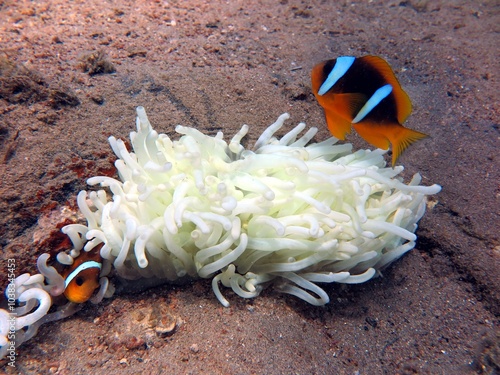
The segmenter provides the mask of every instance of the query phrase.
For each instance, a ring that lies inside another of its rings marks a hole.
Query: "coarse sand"
[[[332,300],[326,307],[316,307],[268,288],[256,299],[245,300],[224,288],[231,307],[224,309],[213,295],[209,279],[181,285],[166,285],[139,292],[122,293],[97,305],[87,304],[72,318],[42,326],[36,337],[18,348],[15,369],[0,361],[0,371],[9,374],[424,374],[497,374],[500,370],[499,318],[500,310],[500,222],[499,43],[500,8],[497,1],[279,1],[13,1],[0,1],[0,286],[7,286],[6,259],[16,259],[16,273],[36,272],[36,258],[45,251],[55,255],[65,244],[60,227],[78,220],[76,196],[91,175],[114,175],[114,157],[106,137],[126,138],[135,125],[135,107],[144,106],[155,129],[173,136],[175,124],[191,125],[210,135],[222,130],[229,138],[244,124],[250,125],[248,145],[283,112],[290,112],[294,124],[301,121],[320,128],[316,141],[329,137],[322,110],[311,93],[309,73],[315,63],[342,55],[376,54],[388,60],[413,103],[413,113],[405,125],[431,136],[411,146],[400,159],[406,180],[419,171],[426,186],[438,182],[444,189],[430,201],[428,211],[419,224],[417,247],[385,271],[383,276],[360,285],[333,284],[325,287]],[[371,147],[354,133],[347,138],[357,148]]]

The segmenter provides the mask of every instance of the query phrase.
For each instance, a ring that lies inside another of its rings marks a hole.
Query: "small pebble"
[[[128,365],[128,361],[127,358],[123,358],[121,359],[120,359],[119,363],[122,365]]]
[[[140,349],[141,347],[145,346],[145,341],[142,339],[132,335],[127,335],[123,341],[124,344],[127,349],[132,350]]]

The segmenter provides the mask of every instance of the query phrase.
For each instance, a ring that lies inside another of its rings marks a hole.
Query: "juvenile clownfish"
[[[351,132],[351,124],[361,137],[374,146],[386,150],[391,143],[393,148],[392,163],[393,168],[400,154],[411,144],[427,136],[426,134],[406,128],[402,125],[412,111],[412,106],[408,95],[401,87],[391,68],[387,62],[378,56],[366,56],[359,58],[348,56],[341,56],[336,59],[328,60],[320,63],[313,68],[311,75],[313,93],[324,110],[328,127],[333,136],[341,140],[345,139],[346,134]]]
[[[64,296],[70,301],[76,303],[82,303],[88,301],[96,289],[100,286],[99,281],[99,277],[102,267],[102,259],[100,255],[100,250],[101,246],[97,246],[97,248],[92,249],[90,252],[82,251],[78,257],[74,259],[74,263],[61,273],[65,281],[65,287]]]

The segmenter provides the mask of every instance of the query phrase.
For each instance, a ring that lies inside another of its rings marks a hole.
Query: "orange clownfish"
[[[378,56],[366,56],[359,58],[348,56],[342,56],[335,59],[322,62],[313,68],[311,75],[313,93],[324,110],[328,127],[333,136],[341,140],[345,140],[345,135],[351,131],[351,126],[369,143],[381,149],[388,149],[391,143],[393,148],[392,163],[393,168],[400,154],[411,144],[427,136],[426,134],[406,128],[402,125],[412,111],[412,107],[409,97],[401,87],[391,68],[387,62]]]
[[[100,286],[99,281],[99,277],[102,267],[102,259],[100,255],[100,245],[96,248],[89,252],[83,251],[81,253],[78,257],[74,259],[74,263],[65,270],[62,275],[65,280],[65,287],[64,296],[70,301],[76,303],[82,303],[88,301],[96,289]]]

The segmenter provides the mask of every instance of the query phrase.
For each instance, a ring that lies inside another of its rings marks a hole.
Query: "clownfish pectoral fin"
[[[357,124],[353,124],[354,129],[358,132],[361,137],[374,146],[386,150],[391,143],[393,149],[392,162],[392,166],[394,167],[398,158],[407,147],[418,140],[425,138],[428,135],[411,129],[406,128],[401,125],[396,123],[390,124],[381,124],[366,122],[362,122]]]
[[[352,122],[355,116],[365,104],[367,101],[366,95],[359,93],[346,93],[344,94],[335,94],[334,99],[331,104],[331,108],[336,112],[343,118]]]
[[[347,120],[339,115],[334,111],[330,109],[325,108],[324,113],[325,111],[325,116],[327,124],[329,130],[332,135],[340,140],[345,140],[346,134],[351,133],[351,121]]]
[[[335,94],[331,96],[327,96],[324,100],[322,99],[320,103],[324,108],[326,120],[329,129],[333,136],[341,140],[345,140],[345,135],[351,132],[351,123],[353,118],[366,101],[366,96],[358,93],[352,93],[348,94]]]

